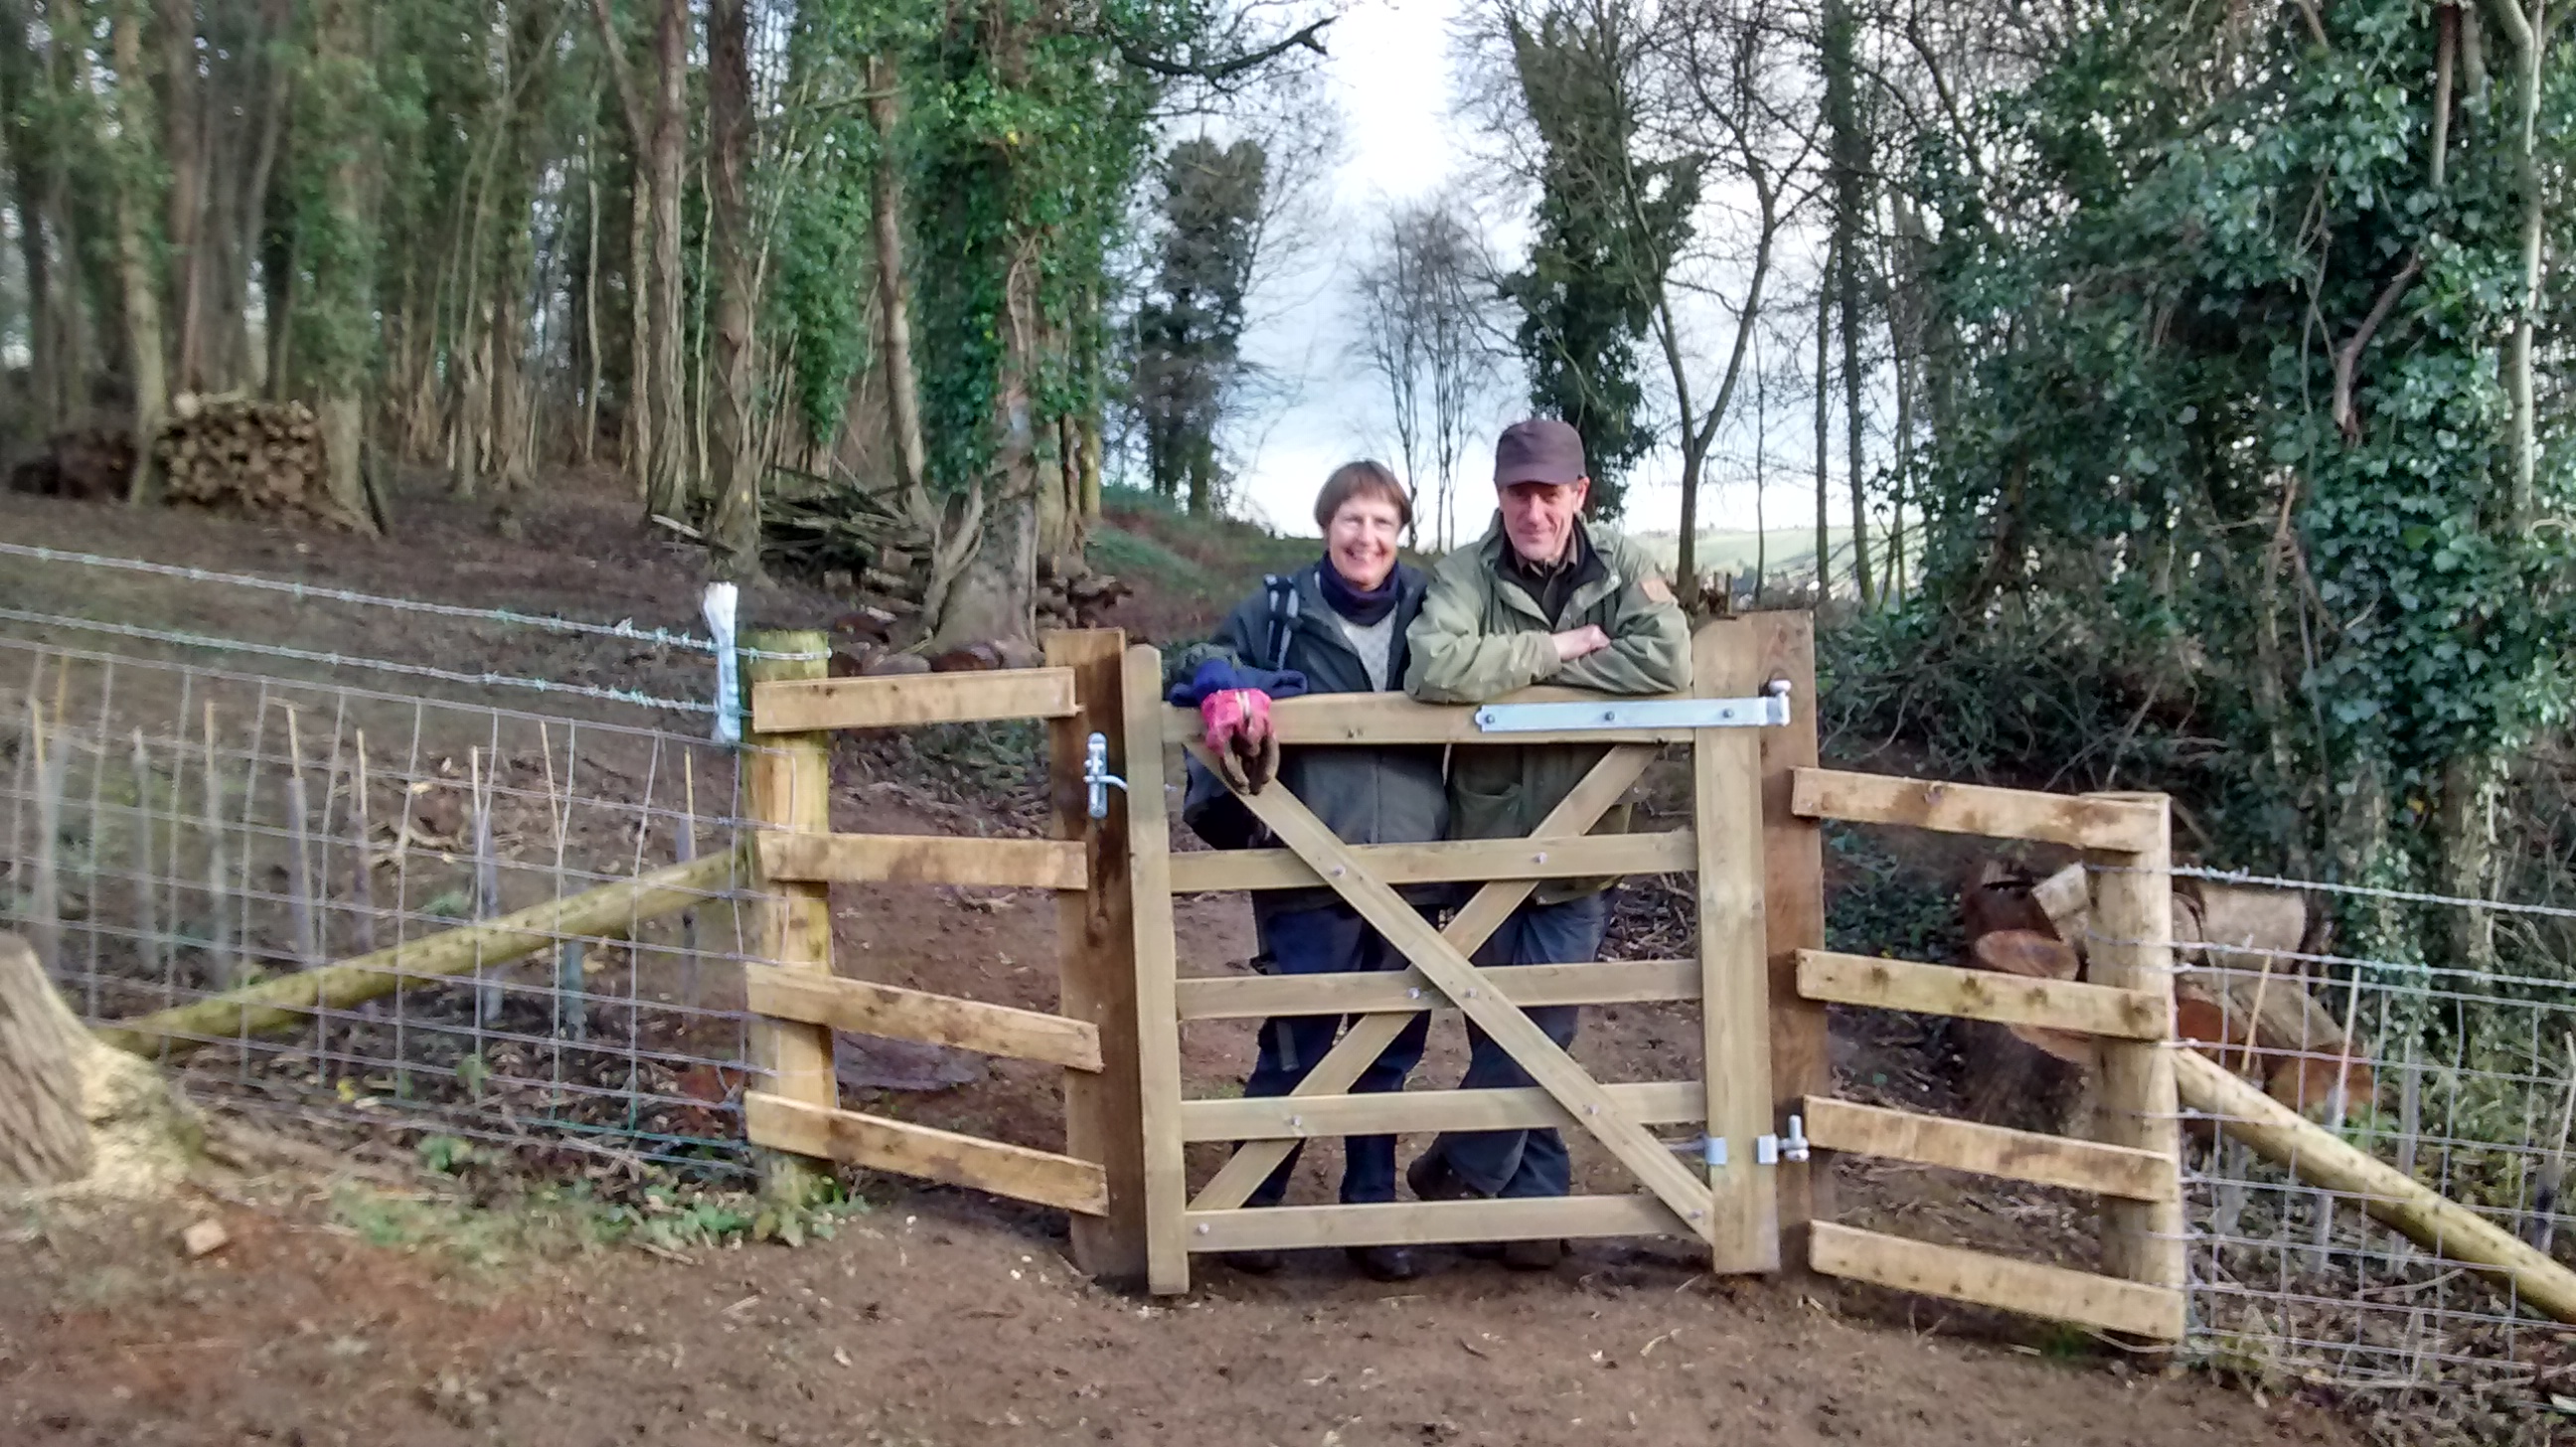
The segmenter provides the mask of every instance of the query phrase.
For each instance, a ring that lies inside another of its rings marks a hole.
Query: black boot
[[[1347,1254],[1356,1269],[1372,1280],[1389,1283],[1409,1281],[1418,1277],[1419,1267],[1410,1249],[1402,1246],[1381,1245],[1348,1248]]]

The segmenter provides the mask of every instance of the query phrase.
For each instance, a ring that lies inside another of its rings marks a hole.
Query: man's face
[[[1515,552],[1526,561],[1543,566],[1559,562],[1565,555],[1577,519],[1588,497],[1589,477],[1567,484],[1519,481],[1500,489],[1500,504],[1506,535]]]

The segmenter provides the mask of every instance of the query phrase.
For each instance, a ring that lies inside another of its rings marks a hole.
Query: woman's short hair
[[[1357,497],[1376,497],[1388,501],[1396,510],[1400,527],[1409,527],[1412,521],[1410,499],[1393,472],[1383,464],[1370,459],[1343,464],[1330,474],[1318,497],[1315,515],[1319,528],[1329,530],[1332,519],[1346,503]]]

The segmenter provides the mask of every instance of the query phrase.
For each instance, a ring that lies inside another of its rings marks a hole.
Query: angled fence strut
[[[1656,752],[1651,746],[1616,746],[1529,836],[1533,840],[1583,837],[1642,774]],[[1290,1093],[1290,1097],[1340,1094],[1348,1090],[1404,1029],[1413,1012],[1366,1015],[1353,1024]],[[1193,1212],[1239,1208],[1297,1144],[1291,1140],[1264,1140],[1244,1143],[1188,1205]],[[1470,955],[1485,942],[1538,887],[1538,879],[1488,882],[1439,934],[1461,956]]]

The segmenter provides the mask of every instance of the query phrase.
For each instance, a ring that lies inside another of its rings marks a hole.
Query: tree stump
[[[108,1045],[82,1024],[54,991],[29,944],[18,936],[0,932],[0,1193],[60,1189],[140,1198],[162,1194],[181,1182],[197,1164],[204,1142],[203,1121],[152,1063]]]
[[[18,936],[0,933],[0,1189],[21,1189],[65,1184],[88,1175],[95,1157],[84,1101],[82,1055],[97,1043],[56,995],[32,948]]]
[[[2092,1116],[2100,1066],[2098,1050],[2092,1038],[2059,1030],[1984,1022],[1967,1022],[1960,1040],[1970,1074],[1964,1105],[1970,1118],[1984,1123],[2051,1134],[2081,1134]],[[1970,946],[1973,967],[2028,978],[2074,980],[2080,964],[2072,947],[2034,930],[2004,929],[1978,937]]]

